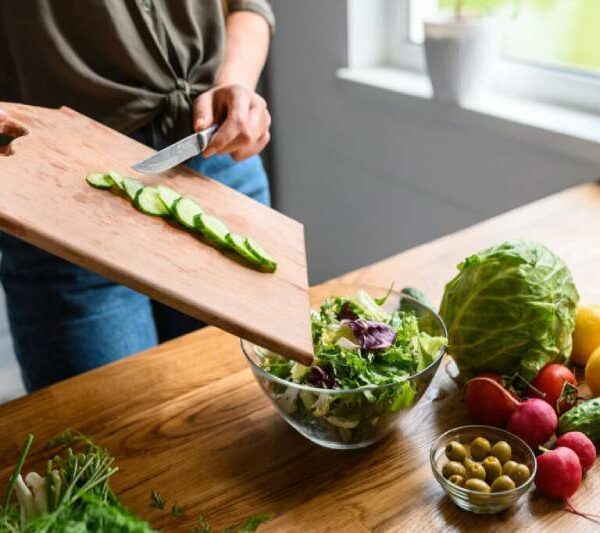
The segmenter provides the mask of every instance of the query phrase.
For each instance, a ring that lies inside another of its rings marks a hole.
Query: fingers
[[[271,123],[271,118],[266,108],[266,105],[259,104],[251,107],[246,128],[247,135],[239,135],[222,151],[225,153],[230,153],[235,160],[239,161],[245,159],[261,152],[270,140],[269,127]]]
[[[213,137],[204,155],[208,157],[217,153],[230,153],[232,148],[235,148],[234,141],[240,136],[240,142],[247,142],[250,138],[250,133],[248,127],[248,122],[251,102],[248,93],[241,88],[233,87],[221,97],[223,98],[222,105],[225,109],[225,120]],[[222,102],[216,102],[218,106]]]
[[[251,147],[244,148],[236,151],[231,154],[233,159],[237,161],[241,161],[259,153],[262,152],[267,145],[270,141],[270,133],[266,132],[263,136],[261,136],[255,144]]]
[[[196,132],[206,128],[214,123],[213,104],[214,96],[214,92],[209,90],[198,97],[194,102],[194,120],[193,127]]]
[[[248,118],[243,132],[242,132],[226,147],[224,151],[231,154],[242,149],[247,149],[251,148],[262,134],[264,130],[264,116],[253,107],[251,107],[249,111]]]
[[[266,103],[259,95],[242,87],[236,86],[227,86],[216,89],[213,97],[212,108],[213,115],[218,121],[224,119],[204,153],[205,158],[220,153],[229,153],[237,160],[244,159],[260,152],[269,141],[269,130],[271,119]]]

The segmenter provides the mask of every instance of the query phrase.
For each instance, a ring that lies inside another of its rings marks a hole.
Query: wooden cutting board
[[[0,131],[16,137],[0,159],[0,229],[74,263],[134,289],[183,312],[306,364],[312,360],[308,289],[303,225],[217,182],[181,166],[159,175],[138,175],[128,166],[152,154],[153,150],[68,108],[48,109],[9,103],[0,103],[9,118],[0,124]],[[165,220],[140,213],[126,200],[112,193],[91,188],[84,179],[89,172],[111,169],[139,178],[147,184],[163,183],[196,200],[210,213],[221,217],[233,231],[254,237],[276,258],[279,267],[274,274],[261,273],[247,267]]]

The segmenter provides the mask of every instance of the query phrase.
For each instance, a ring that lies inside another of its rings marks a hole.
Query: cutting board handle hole
[[[28,130],[9,118],[0,110],[0,155],[8,156],[13,154],[12,142],[16,139],[29,133]]]

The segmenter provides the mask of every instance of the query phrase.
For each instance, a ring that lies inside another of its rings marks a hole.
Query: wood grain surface
[[[225,186],[181,166],[159,175],[140,175],[129,169],[130,165],[151,154],[153,150],[67,108],[55,110],[0,102],[10,119],[28,133],[12,141],[10,155],[0,158],[0,229],[209,323],[304,362],[313,360],[308,313],[308,287],[303,228],[301,224]],[[221,217],[234,232],[255,237],[278,261],[277,273],[267,274],[253,270],[190,234],[160,218],[143,215],[122,198],[108,192],[91,188],[84,179],[89,172],[110,170],[136,176],[146,183],[163,183],[196,200],[210,213]],[[20,129],[14,125],[8,131],[14,135]]]
[[[113,482],[127,506],[165,531],[187,531],[202,513],[218,530],[251,514],[262,512],[274,513],[274,520],[260,529],[265,532],[466,531],[598,532],[600,525],[565,511],[562,503],[549,501],[532,490],[511,509],[495,516],[478,516],[458,509],[444,494],[430,471],[428,456],[431,443],[440,432],[469,422],[460,392],[441,366],[431,386],[406,423],[376,445],[364,450],[345,452],[322,449],[305,440],[281,419],[255,382],[240,352],[238,339],[214,328],[207,328],[147,352],[69,380],[0,407],[0,480],[5,481],[27,432],[36,432],[37,439],[28,469],[39,464],[41,444],[68,426],[87,432],[113,451],[121,468]],[[561,255],[572,269],[583,298],[600,302],[600,185],[589,185],[575,188],[407,252],[312,289],[313,302],[332,292],[345,291],[356,283],[386,287],[390,281],[424,288],[429,297],[439,301],[444,283],[455,273],[455,265],[467,255],[506,238],[527,237],[539,240]],[[573,500],[579,508],[597,513],[600,494],[600,461],[588,474]],[[159,489],[169,504],[175,502],[186,507],[184,515],[177,518],[149,507],[149,493]]]

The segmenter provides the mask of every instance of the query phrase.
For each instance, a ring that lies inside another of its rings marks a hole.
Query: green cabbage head
[[[571,273],[563,260],[539,243],[524,241],[509,241],[482,251],[465,259],[458,267],[460,273],[446,285],[440,311],[448,330],[449,352],[455,359],[464,379],[468,379],[484,371],[494,371],[504,375],[518,372],[530,382],[548,362],[565,362],[571,351],[576,308],[579,298]]]

